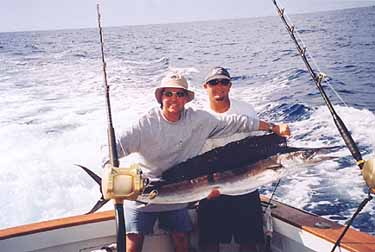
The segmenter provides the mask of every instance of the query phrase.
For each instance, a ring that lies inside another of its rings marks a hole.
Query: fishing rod
[[[125,199],[136,201],[139,195],[143,192],[145,187],[149,182],[148,178],[143,177],[139,164],[133,164],[126,168],[119,168],[119,161],[115,133],[113,126],[110,102],[109,88],[106,71],[106,63],[104,55],[104,49],[103,34],[101,24],[101,17],[99,4],[97,4],[97,12],[99,33],[100,37],[101,53],[105,91],[107,114],[107,118],[108,126],[107,130],[109,154],[109,164],[105,165],[104,169],[104,173],[102,178],[83,166],[79,166],[84,170],[100,185],[101,197],[89,213],[92,213],[96,211],[105,204],[108,200],[112,199],[114,203],[116,223],[117,243],[117,251],[122,252],[126,252],[126,246],[125,237],[126,233],[123,203]]]
[[[100,38],[101,52],[101,56],[103,68],[103,72],[105,91],[106,102],[108,127],[107,130],[109,153],[110,164],[114,167],[119,167],[119,163],[117,149],[115,133],[113,126],[110,102],[109,87],[107,80],[106,67],[106,63],[104,55],[104,49],[103,34],[101,24],[100,6],[97,3],[97,13],[99,33]],[[123,199],[115,199],[115,205],[114,203],[115,211],[116,226],[117,240],[117,251],[121,252],[125,252],[126,250],[125,233],[126,235],[123,203]]]
[[[97,3],[97,11],[98,25],[100,38],[101,52],[101,56],[103,69],[103,73],[105,90],[106,105],[107,113],[107,118],[108,126],[107,131],[109,147],[109,153],[110,163],[115,167],[119,167],[119,163],[117,150],[115,132],[113,127],[112,118],[110,99],[109,90],[110,88],[108,84],[107,78],[106,67],[106,63],[104,53],[104,49],[103,34],[101,24],[100,6]]]
[[[348,224],[336,242],[331,252],[333,252],[340,243],[345,234],[349,227],[352,223],[354,219],[364,207],[372,198],[371,193],[374,194],[375,192],[375,163],[374,159],[366,160],[363,159],[358,147],[344,123],[334,109],[333,106],[325,92],[321,84],[326,76],[324,73],[320,72],[317,75],[311,66],[306,56],[307,47],[302,47],[299,43],[296,37],[295,29],[295,25],[290,25],[285,16],[285,10],[279,7],[276,1],[277,0],[273,0],[273,2],[281,19],[285,26],[290,36],[294,42],[301,57],[307,69],[316,85],[328,108],[333,118],[335,124],[339,132],[351,154],[356,161],[357,166],[359,167],[366,183],[369,188],[368,197],[362,202],[357,210],[348,223]]]
[[[365,162],[362,157],[361,153],[360,153],[358,148],[346,127],[344,123],[338,115],[334,109],[329,99],[321,85],[321,83],[325,77],[325,74],[321,73],[317,74],[315,72],[311,66],[306,56],[307,47],[302,48],[297,40],[295,34],[295,27],[289,24],[285,17],[284,13],[284,9],[280,8],[275,0],[273,2],[277,9],[278,13],[287,29],[291,38],[295,42],[297,49],[309,72],[324,100],[328,108],[339,131],[339,132],[350,151],[360,169],[362,169]]]

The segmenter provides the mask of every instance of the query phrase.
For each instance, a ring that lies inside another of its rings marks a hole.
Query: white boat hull
[[[116,239],[114,215],[113,211],[106,211],[93,214],[65,218],[0,230],[0,250],[6,252],[24,252],[28,251],[47,252],[70,252],[75,251],[86,252],[100,250],[103,246],[107,246],[115,243]],[[272,210],[273,229],[272,248],[272,252],[292,252],[331,251],[334,243],[339,236],[344,227],[322,218],[288,206],[278,203],[274,203],[278,206]],[[340,245],[342,246],[335,251],[348,252],[366,252],[375,251],[375,237],[350,229]],[[173,247],[168,234],[160,230],[155,230],[154,236],[146,236],[143,251],[162,252],[173,251]],[[197,227],[191,235],[191,243],[192,251],[199,251],[197,244]],[[238,251],[237,244],[230,244],[228,245],[221,245],[221,252],[230,252]],[[328,228],[322,228],[316,227],[316,223],[318,223],[331,226]],[[196,215],[195,210],[191,210],[192,219],[196,221]]]

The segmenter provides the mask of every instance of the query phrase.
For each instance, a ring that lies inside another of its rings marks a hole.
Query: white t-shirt
[[[231,99],[230,102],[230,109],[223,113],[218,113],[212,110],[210,107],[206,108],[207,111],[213,114],[218,117],[221,117],[229,115],[245,115],[249,117],[253,118],[259,121],[259,119],[252,105],[242,101]],[[231,142],[237,141],[245,138],[251,135],[256,135],[257,132],[236,133],[225,137],[207,139],[202,149],[201,153],[204,153],[213,149],[219,147],[223,146]]]
[[[230,102],[230,109],[223,113],[218,113],[212,110],[209,106],[205,108],[206,110],[214,115],[219,117],[233,114],[240,115],[245,115],[253,118],[259,121],[259,119],[252,105],[242,101],[231,99]],[[215,138],[211,138],[206,141],[204,146],[202,149],[201,153],[204,153],[213,149],[219,147],[223,146],[231,142],[237,141],[245,138],[257,132],[248,132],[245,133],[236,133],[225,137]]]

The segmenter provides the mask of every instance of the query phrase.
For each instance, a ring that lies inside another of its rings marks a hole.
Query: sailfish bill
[[[243,139],[212,150],[203,154],[176,165],[165,171],[162,175],[160,180],[151,182],[140,196],[136,200],[145,204],[171,204],[195,202],[207,197],[210,192],[214,189],[219,189],[221,194],[232,195],[240,195],[250,192],[259,187],[273,182],[288,175],[312,166],[324,160],[331,159],[333,157],[318,155],[330,153],[339,147],[311,148],[299,148],[287,146],[286,138],[271,133],[270,135],[254,136]],[[101,178],[84,166],[77,165],[84,170],[101,186]],[[90,212],[94,212],[107,202],[102,196]]]

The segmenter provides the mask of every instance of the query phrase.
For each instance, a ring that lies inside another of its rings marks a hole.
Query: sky
[[[103,26],[114,26],[182,22],[218,19],[225,19],[275,15],[275,8],[271,0],[178,0],[83,0],[0,0],[0,32],[26,31],[33,30],[47,30],[81,28],[96,27],[97,23],[96,10],[96,4],[100,3]],[[278,0],[279,5],[284,6],[288,14],[321,11],[375,5],[375,0]]]

